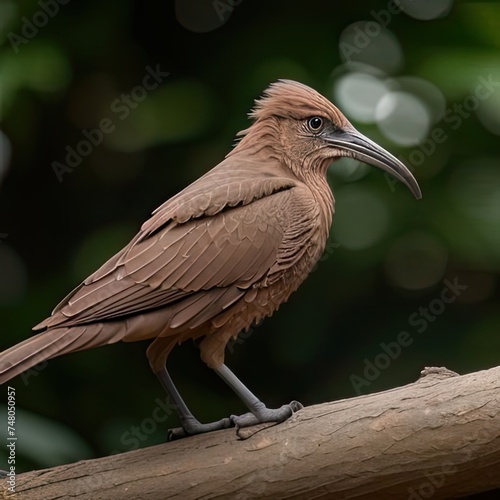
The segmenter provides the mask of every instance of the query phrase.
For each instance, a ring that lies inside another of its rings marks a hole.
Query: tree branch
[[[500,367],[459,377],[445,368],[427,368],[415,383],[388,391],[304,408],[283,424],[265,428],[245,429],[244,440],[237,438],[234,428],[112,456],[18,475],[16,487],[18,499],[43,500],[67,498],[84,499],[188,499],[211,498],[243,499],[256,498],[288,499],[349,498],[377,500],[396,498],[423,499],[456,498],[500,487]],[[2,485],[4,498],[9,495],[5,480]]]

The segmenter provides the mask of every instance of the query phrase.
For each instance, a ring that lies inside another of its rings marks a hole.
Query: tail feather
[[[44,361],[67,353],[116,342],[123,337],[118,324],[107,323],[105,329],[103,323],[96,323],[87,325],[53,328],[38,334],[0,353],[0,384],[3,384],[15,376]]]
[[[0,353],[0,384],[3,384],[15,376],[46,360],[68,353],[114,343],[122,340],[126,342],[144,340],[157,337],[175,336],[179,341],[200,336],[200,331],[205,331],[213,318],[240,297],[241,290],[220,288],[212,293],[203,292],[202,300],[196,293],[186,301],[181,301],[165,308],[159,308],[146,313],[108,321],[66,326],[54,326]],[[169,341],[165,344],[167,353],[171,349]]]

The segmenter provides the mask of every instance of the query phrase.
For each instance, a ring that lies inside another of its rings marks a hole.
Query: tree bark
[[[426,368],[416,383],[379,393],[307,407],[282,424],[242,429],[239,438],[232,429],[197,436],[117,455],[21,474],[17,478],[15,499],[48,500],[67,498],[82,499],[252,499],[389,499],[458,498],[500,487],[500,366],[489,370],[461,376],[443,368]],[[2,485],[4,498],[10,498],[5,479]]]

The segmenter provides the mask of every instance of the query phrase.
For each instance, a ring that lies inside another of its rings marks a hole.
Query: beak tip
[[[422,193],[419,185],[417,183],[413,192],[415,198],[418,200],[422,199]]]

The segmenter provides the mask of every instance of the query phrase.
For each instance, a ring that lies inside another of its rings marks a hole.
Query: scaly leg
[[[302,404],[294,400],[290,404],[284,405],[277,409],[269,409],[247,388],[225,364],[223,364],[213,370],[229,385],[251,412],[240,416],[231,415],[230,419],[237,427],[246,427],[265,422],[274,422],[278,423],[287,420],[295,412],[303,408]]]
[[[229,418],[225,418],[218,421],[205,424],[200,423],[193,415],[178,392],[166,368],[156,374],[159,379],[161,384],[174,403],[176,410],[181,422],[181,428],[168,429],[168,441],[196,434],[228,428],[233,425]]]

